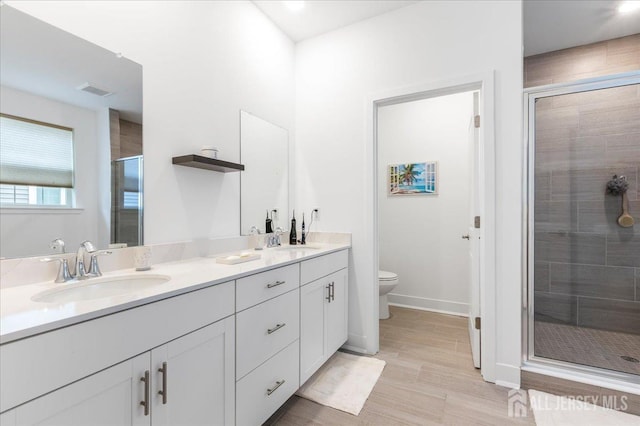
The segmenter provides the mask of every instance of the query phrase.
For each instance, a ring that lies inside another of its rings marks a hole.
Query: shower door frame
[[[524,191],[523,204],[523,305],[522,332],[523,339],[522,354],[522,370],[553,376],[637,394],[637,386],[640,381],[639,375],[536,356],[534,352],[534,270],[532,266],[534,262],[535,152],[535,103],[537,99],[555,96],[617,87],[640,83],[640,71],[624,73],[563,83],[527,88],[523,91],[524,130],[523,165],[525,172],[523,186]]]

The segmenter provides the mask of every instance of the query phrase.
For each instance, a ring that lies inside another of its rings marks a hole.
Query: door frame
[[[373,94],[366,99],[366,148],[365,205],[369,207],[371,214],[366,215],[365,229],[370,230],[366,234],[366,246],[370,248],[371,264],[371,274],[376,284],[379,266],[378,167],[377,113],[379,107],[464,92],[476,91],[480,93],[480,109],[481,123],[479,135],[480,150],[478,149],[480,171],[479,176],[480,204],[479,209],[482,223],[480,230],[480,302],[482,343],[481,348],[481,373],[485,381],[495,382],[496,362],[496,293],[495,180],[495,163],[494,70],[482,73],[457,77],[447,80],[426,82],[420,85],[394,89]],[[371,291],[372,301],[370,316],[372,334],[371,341],[376,353],[379,349],[379,293],[375,284]]]

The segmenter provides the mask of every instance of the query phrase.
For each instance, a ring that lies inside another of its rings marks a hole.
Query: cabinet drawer
[[[249,309],[237,314],[236,378],[239,379],[284,348],[299,337],[299,288],[296,289]]]
[[[344,250],[333,253],[309,260],[301,262],[301,285],[309,283],[348,266],[348,250]]]
[[[241,311],[257,304],[285,293],[299,286],[299,265],[295,264],[250,276],[236,280],[236,311]]]
[[[295,341],[248,375],[239,381],[236,386],[236,421],[238,425],[260,425],[267,419],[298,389],[299,371],[299,340]]]

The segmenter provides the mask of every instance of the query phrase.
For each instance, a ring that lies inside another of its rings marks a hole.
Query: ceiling
[[[142,123],[142,66],[127,59],[119,57],[114,53],[41,21],[4,4],[0,9],[0,83],[5,86],[81,107],[96,110],[106,107],[116,109],[120,112],[121,118],[138,123]],[[94,95],[77,89],[77,87],[87,82],[96,87],[114,93],[106,97]]]
[[[295,42],[297,42],[385,13],[418,2],[415,0],[411,1],[397,0],[378,0],[374,1],[352,0],[320,0],[304,1],[304,9],[293,12],[286,7],[283,1],[255,0],[252,2],[259,8],[290,38]]]
[[[592,43],[633,34],[640,33],[640,11],[626,15],[618,14],[617,9],[622,0],[524,0],[523,10],[524,30],[524,52],[526,56]],[[403,7],[426,0],[409,1],[393,0],[382,1],[348,0],[339,1],[331,0],[307,0],[303,9],[295,12],[288,9],[282,1],[274,1],[254,0],[253,2],[286,34],[295,42],[309,38]]]
[[[528,56],[583,45],[633,34],[640,33],[640,10],[627,14],[618,13],[617,8],[622,2],[618,0],[595,1],[591,0],[525,0],[523,8],[524,22],[524,55]]]

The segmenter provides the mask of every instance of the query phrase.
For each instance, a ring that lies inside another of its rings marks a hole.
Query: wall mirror
[[[272,220],[273,231],[279,226],[288,230],[286,222],[288,217],[289,203],[289,153],[288,130],[278,126],[242,110],[240,114],[241,130],[241,163],[245,164],[245,169],[241,174],[241,235],[247,235],[251,233],[251,229],[254,225],[261,233],[265,232],[267,214]]]
[[[133,246],[143,244],[142,141],[142,66],[121,56],[73,35],[4,4],[0,9],[1,21],[0,105],[2,136],[0,158],[0,257],[6,258],[42,255],[60,252],[60,248],[50,247],[50,243],[57,238],[64,239],[67,252],[74,252],[81,241],[89,239],[99,248]]]

